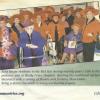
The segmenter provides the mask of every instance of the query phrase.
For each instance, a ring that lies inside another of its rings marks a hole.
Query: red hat
[[[51,6],[47,6],[45,9],[45,11],[54,12],[55,12],[55,9]]]
[[[70,7],[66,10],[71,10],[73,12],[74,11],[74,7]]]
[[[69,8],[63,10],[63,14],[67,14],[69,10],[73,13],[74,13],[74,8],[73,7],[69,7]]]
[[[42,8],[35,7],[34,9],[34,13],[40,13],[42,10]]]
[[[80,13],[81,17],[82,15],[82,13],[81,13],[83,9],[81,8],[76,8],[76,11],[75,9],[74,14],[78,13],[76,12]]]
[[[36,16],[37,15],[41,15],[42,11],[43,12],[42,8],[36,8],[38,7],[34,8],[34,15]]]
[[[50,15],[52,13],[50,11],[44,10],[43,9],[42,14],[46,14]]]
[[[27,10],[23,11],[21,11],[20,14],[21,16],[28,15],[29,15],[29,18],[32,18],[33,17],[33,13]]]
[[[80,8],[76,8],[74,12],[76,13],[79,12],[80,12],[84,9]]]
[[[40,8],[35,8],[34,11],[32,18],[34,21],[37,17],[38,16],[42,16],[43,12],[44,11]]]
[[[16,15],[11,16],[9,20],[10,24],[14,24],[13,23],[15,19],[15,18],[19,18],[17,19],[22,20],[22,18],[20,14],[16,14]]]
[[[43,12],[42,14],[43,11],[38,11],[40,12],[34,12],[34,13],[32,17],[33,21],[34,20],[38,17],[36,16],[41,16],[42,17]]]
[[[42,20],[45,20],[47,18],[46,13],[47,15],[49,16],[47,17],[52,17],[52,13],[49,11],[43,10],[41,14]]]
[[[99,10],[94,8],[95,7],[89,6],[87,7],[83,10],[81,12],[82,15],[84,15],[88,12],[91,11],[94,15],[98,15],[99,14]]]

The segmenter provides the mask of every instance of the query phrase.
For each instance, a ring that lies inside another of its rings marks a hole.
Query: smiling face
[[[89,20],[93,19],[94,15],[92,11],[88,11],[86,14],[87,19]]]
[[[33,31],[34,28],[32,24],[31,26],[28,26],[24,28],[27,33],[27,34],[31,35]]]

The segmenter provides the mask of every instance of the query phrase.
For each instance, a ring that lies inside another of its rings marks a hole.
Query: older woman
[[[38,58],[36,58],[34,59],[31,58],[29,57],[36,56],[34,57],[41,56],[43,55],[43,48],[45,44],[45,41],[41,36],[40,32],[35,31],[32,23],[31,23],[24,27],[25,31],[20,34],[20,37],[19,46],[23,48],[23,57],[28,59],[24,59],[23,62],[24,67],[29,67],[38,66],[42,64],[42,58],[44,57]]]
[[[81,13],[82,9],[80,8],[78,8],[75,10],[75,14],[74,23],[75,23],[79,24],[81,27],[82,29],[85,22],[85,19],[82,15]]]
[[[84,25],[82,33],[83,33],[83,40],[82,38],[83,44],[83,57],[85,62],[89,62],[93,61],[94,57],[94,53],[96,38],[96,36],[99,32],[100,34],[100,22],[95,19],[95,15],[99,14],[98,13],[98,12],[99,11],[94,8],[90,6],[91,7],[88,7],[81,12],[84,14],[86,14],[86,24]]]

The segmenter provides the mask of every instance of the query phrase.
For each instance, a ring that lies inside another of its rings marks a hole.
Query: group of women
[[[94,17],[99,14],[99,11],[91,6],[87,6],[86,8],[82,9],[83,8],[78,8],[74,9],[73,7],[70,7],[66,9],[61,10],[60,12],[56,12],[54,8],[51,6],[47,6],[49,7],[45,7],[45,9],[39,8],[34,8],[34,13],[30,11],[26,10],[20,10],[20,13],[9,17],[0,15],[0,69],[16,68],[15,67],[17,64],[20,65],[20,48],[24,49],[23,50],[23,57],[25,58],[22,62],[24,67],[42,66],[44,55],[44,47],[46,47],[46,51],[49,58],[49,48],[47,44],[48,39],[51,39],[55,44],[55,49],[57,53],[56,57],[60,61],[57,63],[65,63],[65,62],[67,58],[68,63],[74,63],[81,59],[81,57],[83,62],[89,62],[93,61],[95,48],[97,37],[100,33],[100,22]],[[82,54],[77,60],[77,55],[79,54],[82,53]]]

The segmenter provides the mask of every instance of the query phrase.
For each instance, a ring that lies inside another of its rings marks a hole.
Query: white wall
[[[50,5],[54,5],[65,4],[76,3],[85,2],[96,1],[100,1],[98,0],[25,0],[27,1],[23,0],[1,0],[3,1],[0,0],[0,9],[2,10],[9,9],[13,9],[27,7],[34,7],[44,5],[42,6]]]
[[[68,6],[64,5],[61,5],[62,4],[66,4],[79,3],[83,3],[83,0],[58,0],[60,1],[56,0],[49,0],[51,2],[48,2],[48,0],[38,0],[34,0],[34,3],[33,0],[28,0],[23,2],[23,0],[16,0],[16,3],[15,0],[9,0],[9,3],[8,0],[3,0],[6,2],[0,2],[0,10],[4,10],[5,11],[0,11],[0,15],[5,15],[12,16],[14,14],[18,14],[19,13],[19,9],[15,9],[18,8],[31,7],[41,6],[54,5],[59,5],[61,6],[55,6],[53,7],[57,10],[55,11],[59,11],[60,9],[60,7],[62,7],[66,8]],[[94,0],[92,0],[84,0],[84,2],[88,2],[86,1],[90,2]],[[92,5],[96,8],[97,7],[96,3],[93,4],[92,2]],[[83,6],[81,5],[82,6],[77,5],[73,7],[79,7],[77,6],[81,7],[84,7],[84,4]],[[33,9],[32,8],[28,8],[28,10],[32,10],[33,12]],[[13,9],[15,10],[6,10],[8,9]],[[91,5],[91,3],[89,4]]]

